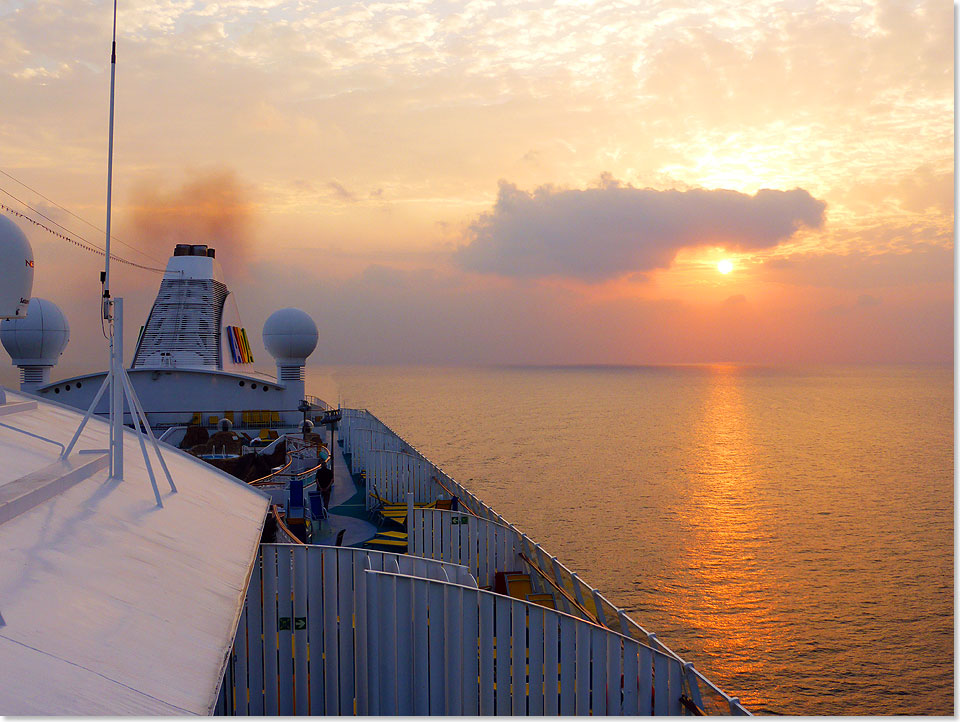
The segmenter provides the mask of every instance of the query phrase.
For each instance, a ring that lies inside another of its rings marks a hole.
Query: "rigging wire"
[[[38,215],[64,231],[63,233],[56,230],[22,212],[3,203],[0,203],[0,210],[23,219],[55,236],[87,251],[102,256],[106,255],[105,251],[83,237],[71,231],[7,191],[0,187],[0,191],[24,206],[34,213]],[[111,253],[111,258],[121,263],[147,271],[164,273],[165,269],[145,265],[134,262]]]
[[[104,229],[99,227],[71,211],[65,207],[10,174],[2,169],[0,169],[0,174],[15,182],[73,217],[89,226],[100,233],[105,233]],[[163,261],[142,250],[135,247],[119,239],[115,236],[111,234],[113,240],[140,254],[149,258],[153,261],[162,265]]]

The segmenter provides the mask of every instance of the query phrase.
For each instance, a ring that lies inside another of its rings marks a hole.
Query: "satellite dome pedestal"
[[[318,339],[317,327],[311,317],[304,311],[294,308],[285,308],[273,312],[264,324],[262,334],[263,341],[267,350],[276,361],[278,382],[285,384],[291,395],[295,395],[297,399],[305,399],[305,366],[306,360],[316,347]],[[297,423],[296,413],[286,413],[284,421],[290,423]]]
[[[69,324],[61,309],[51,301],[33,296],[29,302],[26,316],[5,320],[0,323],[0,341],[11,357],[12,361],[20,370],[20,390],[27,392],[32,392],[49,382],[51,368],[57,364],[69,340]]]

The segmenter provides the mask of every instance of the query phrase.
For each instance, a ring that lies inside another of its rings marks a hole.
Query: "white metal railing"
[[[437,471],[431,463],[409,452],[378,449],[369,449],[363,455],[367,489],[366,502],[367,510],[379,504],[378,498],[390,502],[397,503],[406,502],[407,492],[413,492],[415,504],[426,503],[449,496],[437,482]]]
[[[362,712],[364,702],[358,702],[357,679],[368,665],[377,665],[379,660],[367,658],[365,618],[365,569],[452,581],[467,586],[476,583],[465,567],[403,555],[345,547],[275,544],[262,544],[253,570],[216,709],[217,714],[258,715],[350,715]]]
[[[414,555],[464,565],[469,569],[481,587],[493,587],[496,572],[516,571],[522,568],[520,535],[512,528],[457,511],[415,508],[408,524],[408,538],[409,552]]]
[[[313,406],[317,407],[324,411],[331,410],[333,407],[328,403],[316,396],[308,394],[305,394],[304,399]]]
[[[600,623],[677,659],[682,665],[690,699],[707,713],[750,715],[737,698],[726,694],[650,632],[628,616],[624,610],[614,605],[598,591],[584,582],[553,556],[548,554],[513,525],[458,483],[366,409],[342,409],[341,435],[345,453],[351,454],[351,467],[354,473],[365,472],[369,475],[372,469],[389,494],[388,501],[405,502],[405,491],[422,491],[414,486],[413,477],[397,473],[388,479],[380,480],[381,468],[377,453],[385,450],[373,445],[378,442],[390,447],[389,451],[414,457],[427,466],[433,482],[440,490],[434,498],[456,497],[461,510],[479,518],[511,529],[520,540],[520,551],[532,566],[564,588],[571,597]],[[571,604],[565,597],[564,602],[569,608]]]
[[[682,715],[682,669],[679,660],[608,629],[538,605],[475,588],[399,574],[366,571],[366,608],[357,612],[365,617],[368,658],[380,661],[363,668],[358,686],[368,705],[358,713],[374,715],[607,715]]]

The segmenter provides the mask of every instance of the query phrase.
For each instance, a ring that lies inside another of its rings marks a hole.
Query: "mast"
[[[109,340],[109,363],[111,383],[109,409],[110,433],[110,476],[119,479],[123,477],[123,448],[122,437],[123,415],[123,389],[118,375],[122,362],[122,347],[116,348],[122,343],[121,339],[115,337],[114,316],[114,305],[110,295],[110,267],[112,204],[112,182],[114,135],[116,57],[117,0],[113,2],[113,22],[110,66],[111,70],[109,112],[107,183],[106,216],[105,268],[103,276],[102,317],[107,323],[107,332]]]

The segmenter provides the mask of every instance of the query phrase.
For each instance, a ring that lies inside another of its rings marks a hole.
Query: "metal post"
[[[111,346],[112,352],[110,371],[111,379],[111,451],[113,471],[113,479],[123,479],[123,447],[124,391],[121,373],[123,362],[123,298],[117,298],[113,300],[114,310],[114,333]]]
[[[330,455],[329,462],[330,460],[331,479],[332,483],[335,483],[335,463],[334,459],[335,449],[335,437],[336,423],[330,425],[330,447],[329,451]]]

